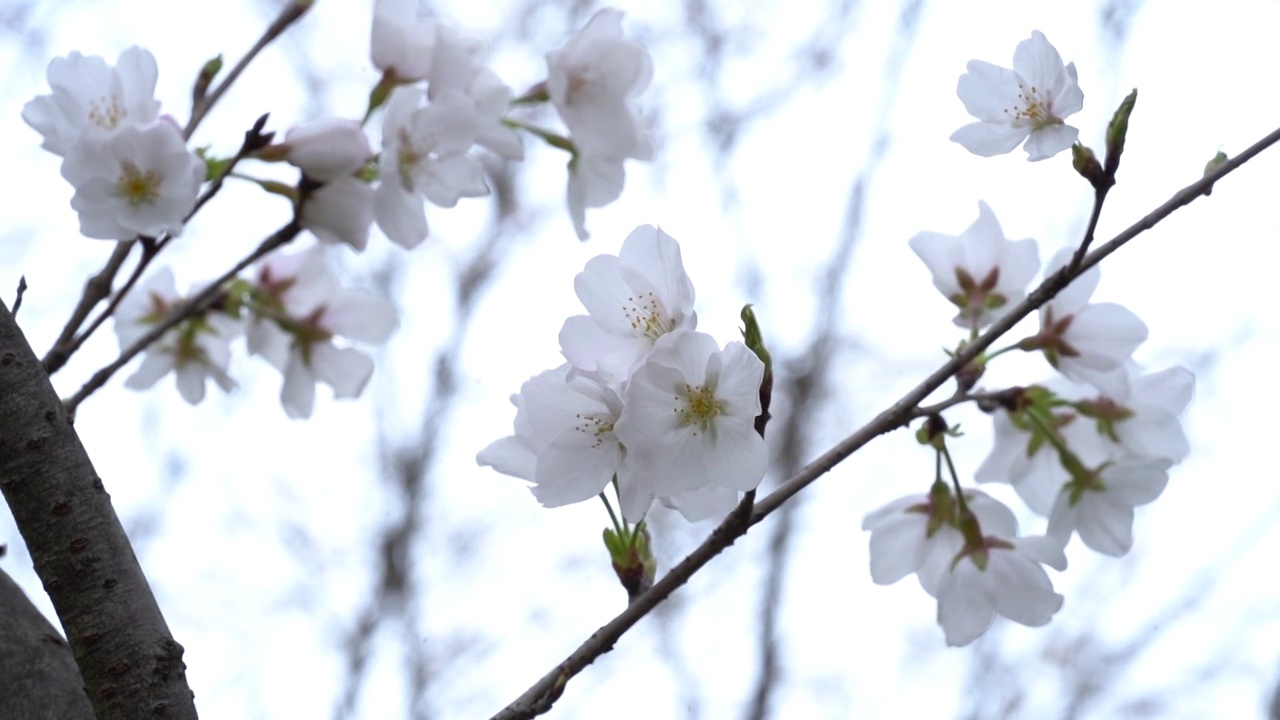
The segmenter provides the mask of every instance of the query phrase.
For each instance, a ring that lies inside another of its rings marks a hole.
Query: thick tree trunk
[[[102,479],[98,477],[49,380],[6,306],[0,301],[0,491],[10,507],[40,577],[54,605],[82,677],[86,694],[98,719],[196,718],[193,696],[187,684],[181,646],[174,641],[110,501]]]
[[[27,720],[94,720],[93,708],[84,692],[81,676],[69,647],[54,627],[44,618],[19,587],[4,571],[0,569],[0,718],[21,718]]]

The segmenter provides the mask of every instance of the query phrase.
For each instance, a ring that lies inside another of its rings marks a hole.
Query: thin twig
[[[136,240],[119,241],[102,269],[86,281],[81,298],[54,344],[41,361],[47,374],[51,375],[62,367],[70,356],[70,348],[76,334],[94,307],[100,302],[110,296],[113,280],[135,244]]]
[[[1073,274],[1066,266],[1047,278],[1022,301],[965,348],[867,424],[826,452],[757,503],[745,525],[735,518],[736,512],[719,525],[702,544],[644,593],[635,598],[622,612],[595,632],[568,657],[497,714],[492,720],[525,720],[549,711],[570,680],[600,656],[612,649],[621,636],[745,532],[836,465],[875,438],[905,425],[920,402],[960,371],[1004,334],[1066,287],[1076,277],[1183,206],[1195,201],[1205,190],[1280,139],[1280,127],[1213,172],[1174,194],[1168,201],[1086,256]]]
[[[183,131],[183,137],[189,140],[201,122],[230,87],[260,52],[307,12],[313,4],[313,0],[295,0],[284,7],[258,40],[227,74],[222,81],[193,106],[191,116]]]
[[[919,406],[911,410],[908,416],[908,421],[939,414],[955,406],[969,402],[981,403],[985,401],[994,401],[1000,398],[1003,393],[999,392],[967,392],[965,393],[958,393],[945,400],[929,406]]]
[[[1082,241],[1074,253],[1068,265],[1072,272],[1077,272],[1090,248],[1095,236],[1096,228],[1100,219],[1102,208],[1110,186],[1104,186],[1095,189],[1095,199],[1089,221]]]
[[[295,219],[290,222],[264,240],[256,249],[194,297],[176,308],[129,347],[123,351],[117,359],[94,374],[65,404],[68,416],[73,419],[76,409],[81,402],[107,382],[113,374],[171,329],[181,322],[202,312],[217,299],[225,284],[246,268],[269,253],[291,241],[302,229]]]

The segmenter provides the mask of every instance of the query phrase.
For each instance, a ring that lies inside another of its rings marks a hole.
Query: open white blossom
[[[1024,625],[1035,627],[1046,625],[1063,605],[1063,596],[1055,592],[1042,564],[1061,570],[1066,569],[1067,561],[1060,545],[1052,538],[1037,536],[1014,538],[986,535],[981,548],[964,550],[964,555],[956,559],[941,581],[938,590],[938,621],[944,631],[948,646],[964,646],[981,636],[992,624],[997,614]]]
[[[547,53],[547,90],[579,151],[585,154],[648,159],[652,151],[632,102],[648,85],[652,77],[652,62],[648,49],[640,42],[623,36],[621,24],[623,12],[607,7],[597,12],[580,32],[568,40],[563,48]]]
[[[36,97],[23,107],[22,118],[44,136],[42,148],[63,157],[86,131],[111,132],[132,126],[151,124],[157,119],[160,103],[153,98],[159,71],[154,56],[146,50],[136,46],[122,52],[114,67],[98,56],[85,56],[77,51],[50,61],[47,74],[52,93]]]
[[[984,202],[979,201],[979,218],[958,237],[932,232],[920,232],[909,241],[910,246],[932,272],[934,286],[959,309],[954,321],[957,326],[977,330],[991,324],[1006,310],[1025,299],[1026,288],[1039,269],[1038,247],[1033,239],[1011,241],[1006,238],[991,208]]]
[[[647,48],[642,43],[622,36],[622,12],[608,7],[596,13],[584,28],[561,48],[547,54],[548,71],[547,92],[568,129],[576,151],[569,164],[567,202],[577,235],[582,241],[589,237],[585,227],[585,209],[603,207],[617,199],[625,182],[624,161],[629,158],[650,160],[653,150],[647,131],[643,128],[633,101],[648,85],[652,76],[652,61]]]
[[[448,92],[426,107],[422,107],[424,96],[420,89],[406,86],[394,90],[387,104],[383,124],[383,145],[380,161],[380,186],[374,191],[373,212],[377,224],[390,239],[405,248],[415,247],[428,236],[429,231],[422,196],[441,207],[453,207],[461,197],[474,197],[488,194],[480,162],[466,153],[475,139],[475,106],[471,99],[461,92]]]
[[[258,294],[267,299],[269,306],[250,328],[247,339],[249,353],[261,355],[285,375],[281,398],[283,407],[291,418],[309,418],[314,408],[315,384],[318,380],[332,386],[336,398],[358,397],[374,371],[372,359],[353,347],[337,347],[332,340],[338,336],[366,343],[381,344],[387,340],[397,324],[394,308],[388,300],[374,294],[341,288],[328,263],[324,245],[316,245],[299,253],[271,255],[259,266],[256,279]]]
[[[743,343],[731,342],[721,351],[713,337],[693,331],[681,331],[663,336],[627,383],[622,412],[613,429],[629,453],[638,482],[632,484],[632,494],[623,486],[620,501],[624,516],[632,522],[641,519],[655,498],[716,485],[734,491],[746,491],[757,487],[767,467],[767,447],[753,426],[760,409],[759,393],[765,365]]]
[[[506,474],[530,481],[532,494],[543,506],[556,507],[591,499],[599,495],[616,475],[621,487],[634,481],[626,461],[626,452],[614,433],[614,426],[622,408],[622,399],[614,389],[588,374],[572,374],[568,364],[531,378],[512,399],[517,408],[515,435],[495,441],[478,454],[477,462]]]
[[[128,240],[141,235],[155,237],[165,233],[176,235],[182,231],[184,219],[194,206],[206,173],[205,161],[186,148],[181,132],[169,122],[161,121],[144,126],[128,126],[111,133],[84,137],[70,149],[61,167],[62,174],[76,189],[70,205],[79,213],[81,232],[89,238]]]
[[[1034,31],[1030,39],[1022,41],[1015,50],[1012,69],[1003,68],[984,61],[974,60],[967,63],[968,72],[960,76],[957,92],[967,111],[979,120],[957,130],[950,138],[971,152],[986,157],[1010,152],[1025,140],[1025,149],[1031,161],[1047,159],[1070,147],[1078,138],[1078,129],[1064,123],[1063,119],[1083,109],[1083,98],[1074,64],[1064,64],[1058,52],[1039,31]]]
[[[1097,552],[1116,557],[1126,554],[1133,545],[1134,507],[1155,501],[1167,485],[1169,461],[1161,458],[1130,456],[1105,464],[1086,480],[1074,480],[1061,490],[1049,515],[1048,535],[1065,545],[1074,531],[1086,545]]]
[[[180,323],[147,347],[141,367],[124,383],[126,387],[139,390],[149,388],[170,372],[174,373],[177,387],[184,400],[193,405],[203,401],[206,389],[206,380],[211,379],[228,393],[237,386],[227,372],[231,357],[230,343],[244,330],[239,321],[223,313],[212,310]],[[173,272],[166,266],[133,288],[120,303],[113,316],[115,329],[122,351],[130,347],[184,299],[177,292]]]
[[[1122,392],[1127,376],[1124,366],[1134,352],[1148,337],[1147,327],[1133,312],[1115,303],[1088,303],[1100,280],[1100,268],[1096,265],[1082,274],[1039,310],[1041,329],[1037,336],[1023,341],[1026,348],[1042,350],[1050,364],[1066,377],[1079,382],[1087,382],[1111,393]],[[1045,268],[1046,277],[1067,264],[1073,252],[1071,248],[1064,248],[1053,257]]]
[[[415,82],[426,78],[432,67],[439,21],[421,11],[419,0],[376,0],[371,33],[371,54],[374,65],[385,73],[392,73],[398,82]]]
[[[931,493],[903,497],[868,514],[862,522],[862,530],[871,532],[870,549],[871,575],[874,583],[884,585],[892,584],[913,573],[917,574],[920,585],[929,594],[936,597],[941,581],[964,546],[964,540],[957,523],[957,504],[951,491],[947,490],[935,498]],[[1006,536],[1016,535],[1017,523],[1012,510],[987,494],[977,490],[965,490],[966,503],[985,533]]]
[[[299,219],[301,226],[313,232],[320,241],[330,244],[343,243],[361,252],[367,247],[369,231],[373,221],[373,205],[374,191],[368,183],[352,176],[340,176],[313,191],[305,201],[301,209]]]
[[[570,363],[581,370],[600,373],[609,382],[623,382],[662,336],[675,330],[696,328],[697,317],[694,308],[694,288],[683,267],[679,244],[670,235],[651,225],[644,225],[635,229],[624,242],[618,256],[602,255],[591,259],[575,279],[575,291],[589,314],[570,317],[565,321],[559,336],[563,354]]]

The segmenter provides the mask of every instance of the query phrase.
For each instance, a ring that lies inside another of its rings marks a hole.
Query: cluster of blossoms
[[[477,145],[509,161],[525,158],[517,127],[570,152],[567,202],[577,235],[586,240],[585,208],[605,206],[618,198],[624,186],[624,159],[650,159],[651,149],[633,101],[648,85],[653,69],[647,47],[622,35],[621,11],[602,9],[561,49],[547,53],[547,79],[518,98],[483,61],[483,44],[420,12],[416,0],[377,0],[372,33],[372,60],[384,77],[373,91],[367,116],[385,104],[377,166],[378,186],[373,190],[360,173],[373,154],[357,120],[322,119],[289,131],[283,144],[266,152],[297,165],[307,178],[322,185],[303,205],[303,222],[324,240],[345,242],[360,251],[367,244],[369,226],[373,221],[391,240],[408,249],[417,246],[430,234],[423,199],[439,207],[454,207],[461,198],[483,196],[489,193],[480,159],[471,152]],[[507,115],[514,107],[551,101],[568,130],[568,138]]]
[[[208,310],[184,320],[148,347],[141,367],[126,382],[127,388],[147,389],[170,371],[174,371],[180,393],[192,405],[203,400],[207,378],[211,378],[226,392],[236,387],[228,372],[232,342],[245,335],[248,353],[263,357],[283,374],[282,405],[291,418],[306,418],[312,414],[317,379],[330,386],[338,398],[359,396],[373,373],[372,358],[354,347],[338,347],[333,342],[336,337],[374,344],[384,343],[398,324],[391,302],[376,294],[341,288],[322,244],[302,251],[274,254],[258,266],[252,279],[234,281],[220,293],[216,302]],[[177,293],[172,272],[165,267],[137,286],[121,303],[115,315],[115,328],[123,352],[186,300]]]
[[[713,337],[697,331],[693,285],[683,269],[679,245],[671,236],[652,226],[640,226],[625,240],[619,254],[595,256],[575,279],[575,289],[588,314],[568,318],[559,335],[566,364],[531,378],[511,400],[517,409],[513,435],[494,442],[478,454],[478,463],[533,483],[531,490],[539,502],[550,507],[593,499],[614,483],[622,514],[627,522],[641,522],[655,500],[696,521],[732,510],[740,493],[757,487],[767,466],[767,448],[754,426],[761,409],[761,387],[766,368],[760,357],[740,341],[720,347]]]
[[[199,403],[210,376],[226,391],[236,386],[228,374],[231,341],[246,333],[249,353],[262,356],[284,374],[283,404],[290,417],[310,415],[317,378],[332,386],[338,398],[359,395],[373,370],[370,358],[354,348],[335,348],[330,341],[336,335],[372,343],[384,342],[397,322],[388,301],[341,288],[328,268],[326,248],[340,243],[363,252],[375,223],[389,239],[408,250],[423,242],[429,233],[424,201],[444,208],[490,192],[476,146],[512,162],[525,156],[518,128],[570,153],[567,200],[576,235],[585,240],[585,208],[606,206],[621,194],[626,158],[648,160],[652,152],[633,100],[648,84],[653,70],[647,47],[622,35],[620,11],[603,9],[560,49],[547,53],[547,78],[518,99],[483,61],[483,44],[420,12],[417,0],[376,0],[370,54],[382,77],[373,90],[364,120],[320,118],[289,128],[278,143],[269,132],[249,152],[250,159],[293,164],[302,175],[296,185],[250,178],[237,168],[234,179],[249,179],[293,202],[297,226],[310,231],[321,244],[308,251],[265,259],[251,281],[235,280],[222,289],[217,303],[174,327],[150,346],[142,367],[127,386],[147,388],[172,369],[184,399]],[[76,189],[72,202],[85,236],[122,241],[143,240],[146,264],[184,229],[206,178],[222,178],[231,162],[188,149],[184,132],[170,116],[160,116],[154,93],[159,71],[153,55],[136,46],[124,52],[115,65],[76,53],[52,61],[47,72],[52,94],[36,97],[22,110],[25,121],[44,136],[43,148],[63,157],[62,173]],[[167,267],[137,286],[117,307],[116,325],[123,352],[183,304]],[[507,115],[515,109],[550,102],[568,128],[565,136]],[[381,147],[376,152],[363,127],[381,109]],[[196,88],[198,100],[216,73],[217,63],[206,67]]]
[[[974,393],[994,417],[996,445],[976,473],[977,482],[1009,484],[1032,511],[1048,519],[1044,535],[1019,536],[1013,511],[982,491],[961,488],[953,472],[950,484],[941,475],[950,430],[939,416],[928,419],[919,436],[939,453],[938,472],[929,493],[902,498],[866,516],[862,528],[871,531],[871,569],[874,582],[887,585],[915,572],[923,589],[938,600],[938,621],[950,645],[965,645],[983,634],[997,614],[1032,627],[1047,624],[1063,603],[1042,566],[1065,570],[1064,548],[1076,534],[1088,548],[1110,556],[1125,555],[1133,545],[1134,507],[1154,501],[1165,488],[1170,467],[1185,458],[1190,450],[1178,416],[1190,402],[1195,378],[1183,367],[1143,374],[1131,357],[1148,336],[1145,324],[1122,305],[1090,302],[1101,273],[1096,266],[1079,275],[1039,311],[1039,331],[1004,349],[981,356],[960,378],[962,392],[971,392],[996,356],[1007,351],[1040,352],[1061,377],[1040,386]],[[1043,159],[1071,147],[1078,132],[1064,125],[1061,117],[1081,109],[1083,99],[1073,66],[1065,66],[1056,51],[1038,31],[1018,46],[1012,71],[974,60],[958,84],[959,97],[980,122],[961,128],[952,139],[983,156],[1010,151],[1024,140],[1031,160]],[[974,337],[1024,299],[1040,264],[1035,240],[1007,240],[991,208],[980,202],[978,220],[958,237],[923,231],[909,244],[930,270],[935,287],[958,309],[953,322]],[[1068,247],[1054,256],[1044,270],[1047,278],[1069,264],[1075,251]]]
[[[159,116],[160,103],[153,97],[159,71],[154,57],[144,49],[133,47],[123,52],[113,67],[102,58],[75,53],[52,60],[47,73],[52,92],[26,103],[21,117],[44,137],[42,147],[62,158],[61,173],[76,189],[71,202],[79,216],[82,234],[92,238],[122,240],[178,234],[193,207],[206,174],[204,160],[187,149],[182,131],[170,116]]]

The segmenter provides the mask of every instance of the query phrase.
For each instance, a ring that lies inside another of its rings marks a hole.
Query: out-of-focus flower
[[[938,589],[938,621],[944,631],[948,646],[964,646],[981,636],[991,625],[996,614],[1024,625],[1035,627],[1047,624],[1063,604],[1063,596],[1055,592],[1051,581],[1041,565],[1045,564],[1058,570],[1065,570],[1067,562],[1061,546],[1053,539],[1041,536],[1010,538],[986,535],[980,548],[966,548],[942,579]]]
[[[177,387],[183,399],[194,406],[205,397],[206,379],[212,379],[227,393],[235,388],[236,384],[227,373],[231,355],[230,344],[243,330],[241,322],[223,313],[212,310],[185,320],[147,347],[141,367],[124,383],[128,388],[140,390],[149,388],[170,372],[174,373]],[[166,266],[134,288],[120,303],[113,316],[116,331],[122,351],[130,347],[183,300],[177,291],[172,271]]]
[[[414,82],[427,78],[433,64],[438,28],[437,20],[420,11],[418,0],[376,0],[372,27],[371,54],[374,65],[385,73],[392,73],[396,81],[405,83]]]
[[[1130,456],[1104,464],[1084,477],[1074,479],[1062,488],[1049,515],[1048,535],[1065,545],[1075,531],[1086,545],[1097,552],[1116,557],[1126,554],[1133,545],[1134,507],[1155,501],[1167,484],[1169,461],[1161,458]]]
[[[394,308],[388,300],[370,293],[342,289],[328,264],[324,245],[316,245],[304,251],[270,256],[258,266],[254,294],[258,301],[258,316],[248,332],[247,342],[250,353],[262,356],[283,373],[282,405],[291,418],[309,418],[314,408],[315,384],[318,380],[332,386],[336,398],[360,396],[373,371],[373,360],[356,348],[336,346],[332,341],[338,336],[366,343],[381,344],[387,340],[397,324]]]
[[[1064,64],[1058,52],[1039,31],[1034,31],[1030,39],[1022,41],[1015,50],[1012,70],[978,60],[970,61],[957,86],[957,92],[967,111],[979,120],[957,130],[950,138],[971,152],[986,157],[1010,152],[1025,140],[1025,149],[1031,161],[1046,159],[1070,147],[1077,140],[1078,130],[1064,123],[1063,119],[1083,109],[1083,98],[1074,64]]]
[[[63,157],[86,131],[111,132],[133,126],[150,124],[157,119],[160,103],[153,98],[158,75],[157,63],[150,52],[136,46],[123,51],[114,67],[98,56],[85,56],[77,52],[50,61],[47,74],[52,93],[36,97],[23,107],[22,118],[44,136],[42,148]]]
[[[647,48],[641,43],[623,36],[621,26],[622,13],[615,9],[605,9],[596,13],[580,32],[568,40],[563,48],[548,53],[547,92],[568,130],[576,152],[569,164],[567,203],[579,240],[590,237],[585,227],[585,209],[606,206],[620,195],[625,181],[624,161],[629,158],[649,160],[653,151],[647,132],[643,129],[633,101],[648,85],[652,76],[652,62]]]
[[[169,122],[162,121],[143,126],[131,125],[112,132],[84,137],[70,149],[61,167],[62,174],[76,189],[70,205],[78,212],[82,234],[92,238],[126,240],[142,235],[154,237],[165,233],[180,234],[186,216],[193,208],[206,173],[205,161],[187,149],[179,130]]]
[[[871,532],[870,547],[871,574],[874,583],[885,585],[892,584],[913,573],[917,574],[921,587],[932,596],[937,596],[939,584],[964,546],[964,538],[958,527],[957,506],[954,495],[945,485],[933,493],[903,497],[868,514],[863,520],[862,529]],[[1004,536],[1014,536],[1018,530],[1014,513],[1002,503],[979,490],[965,490],[966,504],[979,522],[984,532]]]
[[[453,207],[461,197],[481,196],[489,193],[479,161],[466,154],[475,139],[476,120],[474,103],[464,93],[456,92],[446,93],[426,107],[422,107],[423,95],[419,89],[403,86],[393,92],[387,105],[383,128],[383,146],[380,163],[381,183],[374,193],[374,219],[390,239],[403,247],[411,248],[421,243],[429,233],[422,197],[441,207]]]
[[[293,127],[286,133],[284,141],[285,155],[289,163],[301,169],[304,175],[313,181],[326,183],[340,177],[350,176],[363,168],[372,156],[372,151],[361,124],[354,120],[334,118],[321,118]]]
[[[623,36],[621,25],[622,11],[606,8],[596,13],[579,33],[568,40],[564,47],[547,53],[548,75],[547,90],[579,151],[585,154],[648,159],[652,152],[632,102],[648,85],[652,77],[652,61],[647,48],[640,42]]]
[[[340,176],[314,190],[306,199],[301,209],[299,219],[301,226],[311,231],[324,243],[344,243],[361,252],[367,247],[370,226],[373,221],[373,205],[374,191],[366,182],[350,176]]]

